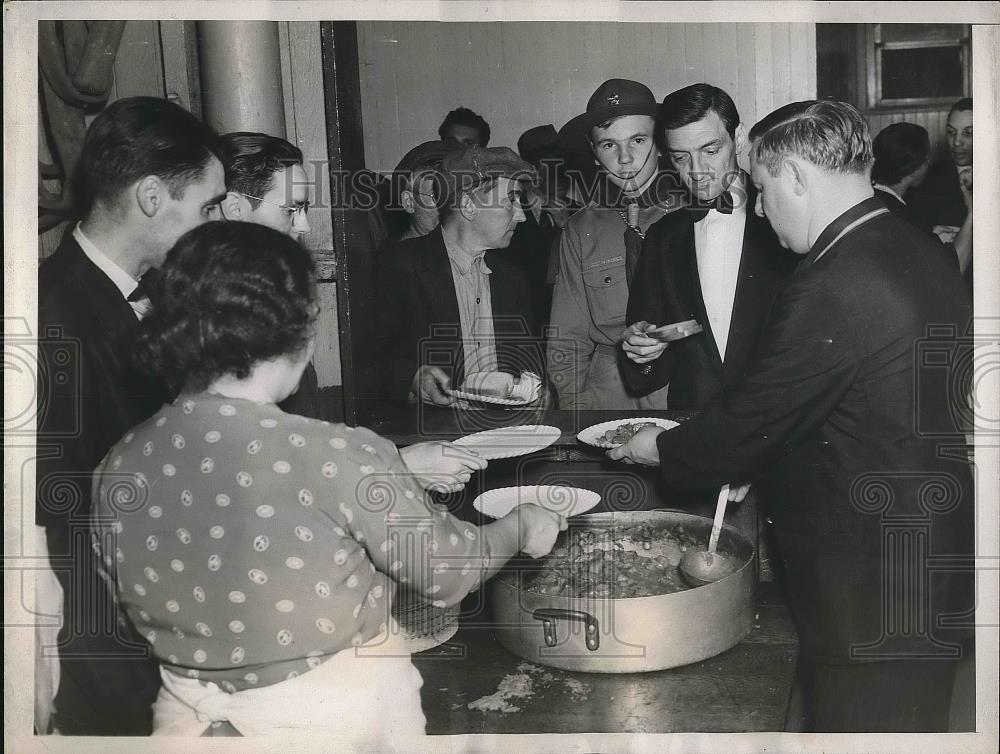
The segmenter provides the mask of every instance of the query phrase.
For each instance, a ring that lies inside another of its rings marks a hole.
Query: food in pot
[[[613,429],[609,430],[602,436],[602,441],[617,445],[622,445],[627,442],[644,427],[653,426],[657,426],[652,422],[637,422],[623,424]]]
[[[551,554],[543,560],[537,569],[519,575],[516,571],[507,571],[500,578],[529,592],[571,598],[629,598],[668,594],[692,588],[679,571],[679,564],[685,552],[703,545],[701,539],[685,530],[682,525],[659,528],[646,524],[632,524],[624,527],[594,528],[572,528],[561,534]]]

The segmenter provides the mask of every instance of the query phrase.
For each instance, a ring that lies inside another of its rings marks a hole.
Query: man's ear
[[[460,198],[459,211],[467,220],[472,220],[476,213],[477,209],[474,202],[468,193],[463,193]]]
[[[242,198],[235,192],[229,190],[220,205],[224,219],[231,221],[238,221],[243,220],[243,211]]]
[[[148,217],[153,217],[161,208],[168,192],[167,186],[155,174],[141,179],[135,184],[135,192],[136,202],[142,213]]]
[[[802,163],[797,159],[793,157],[786,157],[781,164],[781,171],[784,177],[791,182],[793,193],[797,196],[802,196],[806,191],[808,187],[808,175]]]
[[[413,192],[410,190],[403,190],[400,194],[400,199],[402,207],[408,214],[414,214],[415,210],[415,198]]]

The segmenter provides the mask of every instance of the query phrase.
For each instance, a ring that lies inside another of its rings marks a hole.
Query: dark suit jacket
[[[370,341],[375,346],[367,360],[381,373],[381,398],[405,401],[416,368],[425,364],[440,366],[457,386],[464,380],[464,350],[461,340],[460,316],[450,263],[440,227],[425,236],[387,245],[380,254],[376,268],[376,331]],[[486,253],[486,262],[491,270],[490,284],[499,370],[517,374],[527,370],[543,375],[543,347],[538,339],[531,292],[523,271],[505,257],[505,250],[493,250]]]
[[[53,567],[64,589],[64,624],[60,633],[61,679],[56,701],[58,726],[65,734],[148,735],[151,731],[151,707],[160,685],[158,665],[130,624],[116,625],[117,610],[92,551],[88,535],[92,472],[110,448],[133,426],[147,419],[169,398],[163,386],[141,376],[129,365],[139,327],[135,314],[114,283],[89,260],[73,238],[71,227],[55,252],[39,268],[39,349],[36,522],[45,526]]]
[[[670,383],[669,402],[672,409],[699,409],[723,387],[737,383],[745,372],[773,301],[800,260],[797,256],[780,247],[769,223],[754,212],[756,193],[749,185],[743,248],[725,361],[721,356],[709,323],[698,272],[692,214],[682,210],[665,215],[648,231],[629,295],[626,320],[630,324],[643,320],[660,326],[695,318],[705,328],[702,333],[671,343],[646,374],[621,351],[619,359],[626,385],[636,394],[647,394]]]
[[[56,251],[39,266],[39,350],[40,354],[38,436],[39,449],[37,523],[47,526],[67,527],[71,522],[86,526],[90,508],[90,474],[106,453],[132,426],[146,420],[169,398],[163,385],[140,375],[130,363],[140,325],[132,309],[113,282],[90,261],[73,238],[70,227]],[[69,497],[61,497],[68,492],[67,483],[73,491]]]
[[[970,573],[935,571],[924,557],[972,556],[973,496],[963,434],[955,425],[967,384],[968,347],[964,341],[972,308],[959,273],[924,233],[889,213],[874,196],[850,209],[827,227],[777,299],[745,376],[709,402],[698,417],[658,437],[661,470],[674,488],[715,487],[728,482],[752,481],[761,489],[771,515],[802,651],[808,657],[844,662],[863,644],[875,645],[868,659],[884,658],[898,651],[939,652],[929,637],[943,641],[948,631],[937,627],[936,616],[969,606]],[[821,254],[847,226],[876,210],[882,213],[852,229]],[[926,621],[927,633],[902,631],[903,621]],[[913,560],[900,562],[896,556],[912,545]]]
[[[953,243],[941,243],[939,238],[933,232],[933,225],[928,217],[915,210],[912,206],[899,200],[896,196],[878,188],[874,188],[875,196],[881,200],[889,211],[929,234],[939,245],[946,255],[957,267],[959,263],[958,255]]]

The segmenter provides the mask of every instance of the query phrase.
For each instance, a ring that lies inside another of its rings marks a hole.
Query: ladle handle
[[[714,520],[708,546],[708,553],[714,556],[724,519],[730,489],[730,485],[727,484],[722,486],[718,497]]]

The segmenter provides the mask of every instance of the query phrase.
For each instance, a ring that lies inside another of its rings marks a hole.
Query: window
[[[968,95],[970,84],[970,27],[958,24],[875,24],[868,27],[868,95],[871,108],[924,107],[938,107],[952,104],[955,100]]]

